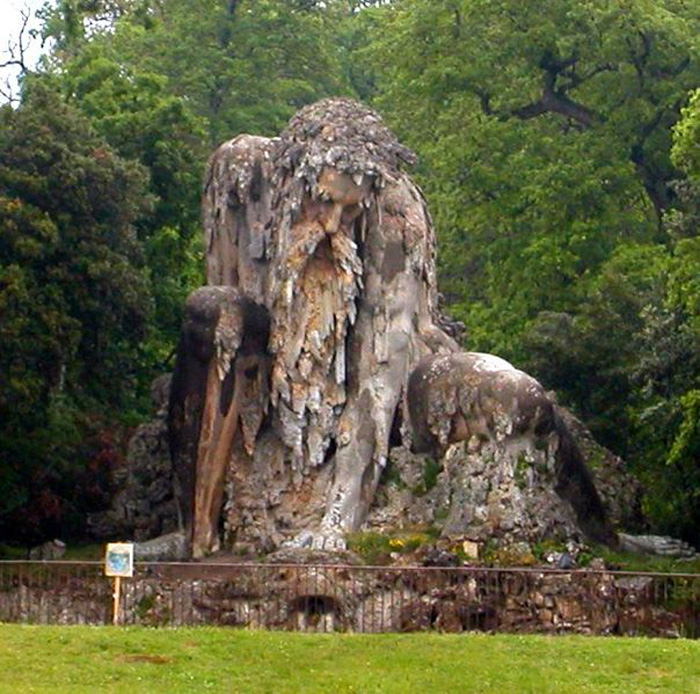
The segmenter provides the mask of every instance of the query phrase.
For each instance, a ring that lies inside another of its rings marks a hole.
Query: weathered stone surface
[[[173,470],[169,448],[167,417],[167,407],[171,377],[165,376],[154,380],[151,393],[156,414],[154,419],[138,427],[129,443],[125,465],[115,472],[115,484],[119,489],[109,511],[92,514],[88,517],[88,527],[94,538],[102,540],[121,540],[129,538],[142,541],[175,531],[178,527],[177,507],[174,499]]]
[[[301,110],[278,139],[242,135],[218,148],[209,163],[203,200],[208,284],[189,298],[170,398],[169,430],[181,522],[194,556],[204,556],[223,547],[265,553],[285,545],[318,550],[341,550],[345,534],[364,524],[387,465],[410,460],[410,447],[430,453],[408,490],[422,499],[406,505],[407,495],[386,494],[387,504],[411,509],[412,518],[446,515],[445,532],[481,540],[491,537],[517,543],[555,534],[585,536],[614,545],[615,535],[578,449],[551,400],[536,381],[495,356],[460,352],[454,337],[461,327],[440,315],[435,274],[435,236],[422,194],[401,167],[415,160],[372,111],[348,99],[328,99]],[[163,486],[154,482],[148,493],[161,504],[170,501]],[[380,524],[380,510],[368,516]],[[443,468],[438,482],[435,466]]]
[[[616,527],[632,532],[643,532],[648,529],[642,508],[643,486],[629,471],[627,464],[624,460],[596,442],[589,430],[573,413],[564,407],[558,406],[557,410],[568,430],[572,435],[595,481],[596,486],[611,521]]]
[[[555,491],[556,476],[553,456],[548,451],[537,450],[527,438],[513,442],[487,443],[477,452],[469,452],[465,444],[457,444],[449,449],[445,458],[446,481],[449,492],[449,512],[443,531],[445,535],[483,541],[494,539],[504,546],[523,541],[533,543],[548,537],[566,538],[580,535],[573,510]]]
[[[432,526],[444,527],[451,536],[469,538],[473,535],[506,544],[526,538],[560,538],[580,537],[571,509],[552,493],[552,474],[542,476],[552,463],[545,450],[532,449],[521,457],[502,451],[494,453],[492,449],[499,446],[491,443],[477,451],[469,451],[468,445],[461,443],[451,446],[443,460],[429,454],[415,454],[402,447],[391,448],[389,465],[363,528],[367,530],[386,532],[407,527]],[[595,442],[586,428],[565,409],[557,406],[557,411],[565,422],[582,454],[612,521],[618,527],[639,528],[643,520],[640,508],[642,490],[640,484],[626,469],[624,461]],[[509,480],[511,492],[500,497],[514,500],[498,513],[489,514],[488,498],[497,493],[505,479]],[[432,487],[426,491],[422,477],[430,466],[438,466],[439,472]],[[505,527],[512,525],[512,532],[503,533],[499,519],[505,515]],[[476,524],[473,533],[469,523],[474,519],[486,519],[485,525]],[[489,519],[499,521],[492,533]],[[529,469],[533,461],[537,461],[534,472]],[[546,526],[545,518],[550,518],[550,525]],[[647,551],[638,546],[636,551]]]
[[[384,472],[374,500],[362,529],[368,531],[387,532],[406,528],[442,525],[446,516],[449,500],[444,482],[446,475],[439,473],[433,486],[426,488],[424,477],[427,471],[434,468],[445,469],[432,455],[411,453],[405,446],[396,446],[390,449],[388,465]]]
[[[184,533],[180,531],[176,531],[143,542],[135,543],[134,550],[134,556],[135,560],[144,561],[176,561],[184,559],[188,557],[188,544],[187,539]]]
[[[48,541],[30,549],[28,555],[29,559],[34,560],[43,560],[48,561],[59,560],[64,557],[66,550],[66,544],[59,539],[53,539],[55,540]]]
[[[409,380],[407,396],[414,438],[413,447],[420,451],[431,450],[438,454],[445,452],[445,469],[452,478],[450,512],[445,528],[447,534],[485,539],[489,536],[502,537],[508,542],[533,541],[552,536],[573,537],[579,532],[591,540],[614,545],[616,537],[579,448],[552,401],[537,381],[498,357],[476,353],[460,353],[426,357],[418,363]],[[461,441],[461,451],[453,446]]]
[[[620,544],[621,548],[627,551],[662,556],[672,558],[683,558],[687,559],[696,556],[696,551],[688,544],[680,540],[666,536],[644,535],[633,535],[620,533]]]
[[[184,518],[191,516],[187,500],[202,496],[202,505],[191,510],[194,555],[206,554],[218,548],[214,519],[224,512],[224,545],[239,544],[270,550],[286,541],[319,548],[343,547],[342,533],[358,528],[366,514],[388,456],[390,435],[411,367],[420,356],[441,349],[457,349],[453,340],[434,325],[437,314],[433,232],[421,193],[399,166],[414,158],[370,110],[348,100],[334,98],[302,110],[277,141],[243,135],[219,148],[210,161],[204,204],[209,284],[228,287],[259,305],[270,317],[270,341],[248,357],[258,356],[258,380],[247,390],[260,407],[238,412],[235,398],[221,405],[226,374],[235,372],[244,354],[234,340],[224,352],[227,366],[221,368],[220,332],[226,311],[201,311],[190,303],[176,373],[171,412],[190,412],[173,427]],[[217,463],[207,467],[202,444],[213,431]],[[205,325],[193,340],[191,325]],[[225,481],[218,475],[227,456]]]
[[[554,429],[554,406],[538,382],[499,357],[478,353],[458,353],[426,357],[417,364],[409,379],[407,397],[413,434],[413,448],[418,452],[444,452],[450,444],[466,440],[470,449],[476,451],[486,441],[500,441],[523,436],[533,440],[535,435],[547,434]]]

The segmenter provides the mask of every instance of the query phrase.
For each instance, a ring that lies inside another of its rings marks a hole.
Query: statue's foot
[[[341,552],[347,550],[347,544],[343,535],[335,531],[320,528],[314,531],[305,530],[298,534],[295,538],[284,543],[282,548],[303,549],[311,549],[320,551],[335,552],[333,551]]]
[[[620,548],[627,551],[631,552],[648,554],[673,558],[692,558],[697,554],[693,547],[681,540],[665,536],[645,535],[631,535],[620,533],[619,536]]]

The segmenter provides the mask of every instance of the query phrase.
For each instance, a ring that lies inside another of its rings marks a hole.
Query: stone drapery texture
[[[527,485],[526,466],[500,473],[500,484],[494,485],[494,465],[508,463],[509,459],[490,458],[471,453],[463,443],[453,445],[440,462],[431,454],[413,454],[404,446],[390,447],[389,460],[363,528],[383,532],[437,525],[449,536],[491,539],[506,545],[511,537],[521,543],[539,527],[545,536],[565,536],[571,529],[571,512],[553,516],[544,506],[548,503],[559,505],[547,477],[541,493]],[[120,488],[109,511],[90,515],[90,529],[95,539],[110,540],[131,537],[139,542],[140,558],[182,559],[181,537],[168,533],[177,527],[177,514],[170,483],[171,473],[166,425],[162,391],[169,383],[170,378],[159,378],[156,383],[155,418],[138,429],[130,445],[126,463],[115,482]],[[595,442],[583,424],[564,408],[558,408],[584,456],[614,527],[640,531],[645,529],[641,512],[641,485],[626,471],[625,462]],[[426,489],[424,478],[429,468],[439,472]],[[676,542],[673,546],[673,556],[685,556]],[[510,497],[502,491],[509,483],[512,490]],[[501,501],[496,514],[492,497]],[[156,536],[155,542],[143,542]],[[649,551],[648,542],[642,551]],[[523,458],[514,460],[522,465]]]
[[[481,523],[483,532],[504,527],[504,512],[514,505],[519,518],[511,535],[523,530],[526,540],[538,539],[555,527],[613,545],[617,539],[581,455],[553,403],[535,380],[492,355],[464,354],[443,328],[437,304],[434,231],[422,194],[401,167],[414,162],[414,155],[399,143],[374,112],[348,99],[328,99],[301,110],[278,139],[242,135],[221,146],[210,159],[204,194],[204,218],[208,284],[189,297],[170,399],[169,427],[179,507],[194,556],[203,556],[223,546],[270,550],[286,543],[324,548],[342,547],[344,533],[360,528],[367,516],[392,447],[433,453],[455,479],[447,524],[456,532],[468,532]],[[476,484],[474,475],[487,465],[487,481]],[[485,505],[494,512],[482,519],[476,506]]]

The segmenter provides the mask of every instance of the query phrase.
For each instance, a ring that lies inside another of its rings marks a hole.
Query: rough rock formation
[[[642,508],[643,490],[642,484],[629,471],[625,461],[598,443],[584,424],[567,408],[557,406],[557,411],[574,440],[595,480],[595,485],[606,508],[609,518],[617,528],[636,533],[648,532],[648,525]],[[555,399],[554,394],[550,393],[550,398]]]
[[[151,389],[151,398],[156,417],[137,428],[129,443],[125,466],[115,472],[114,486],[119,489],[108,511],[90,514],[88,518],[88,527],[92,536],[98,539],[121,540],[128,538],[142,541],[178,530],[177,506],[174,496],[172,466],[169,452],[167,418],[167,407],[170,389],[170,376],[163,376],[155,380]]]
[[[551,504],[558,501],[553,491],[551,478],[529,477],[519,459],[508,477],[511,490],[504,492],[504,472],[497,473],[492,466],[507,463],[510,458],[486,457],[470,451],[464,442],[453,445],[444,458],[410,452],[404,445],[390,447],[388,466],[384,471],[363,529],[383,532],[406,528],[432,526],[443,528],[446,535],[503,541],[514,538],[519,542],[539,534],[556,537],[576,535],[575,522],[565,505],[553,516]],[[139,559],[177,559],[187,555],[182,536],[169,532],[179,524],[170,481],[172,477],[164,410],[170,378],[164,376],[154,383],[155,419],[139,427],[130,445],[126,463],[115,482],[121,488],[108,512],[90,515],[90,527],[95,538],[113,540],[131,537],[139,541],[137,554]],[[641,507],[642,487],[627,471],[624,461],[595,442],[585,426],[563,407],[556,410],[566,422],[592,474],[609,516],[615,527],[639,532],[645,529]],[[661,551],[682,557],[688,551],[679,546],[666,543]],[[297,550],[283,550],[288,561],[301,554]],[[493,485],[498,474],[502,484]],[[495,494],[502,503],[496,506]],[[535,449],[535,457],[544,455]]]
[[[66,552],[66,544],[59,539],[54,539],[54,540],[43,543],[30,549],[27,557],[31,560],[37,560],[50,561],[62,559]]]
[[[434,233],[422,194],[401,167],[415,160],[372,111],[348,99],[329,99],[301,110],[277,140],[242,135],[218,148],[210,161],[204,195],[204,212],[208,286],[195,292],[188,300],[170,401],[169,427],[182,523],[194,556],[203,556],[225,545],[270,550],[285,543],[326,549],[343,546],[343,533],[358,529],[366,519],[392,446],[428,448],[450,468],[456,459],[454,444],[466,450],[462,495],[450,499],[453,524],[470,527],[468,505],[482,492],[468,487],[476,465],[493,465],[488,484],[501,490],[497,505],[506,508],[514,502],[526,517],[534,514],[527,492],[541,491],[548,499],[528,526],[527,540],[548,532],[554,524],[610,544],[617,540],[582,457],[553,405],[536,381],[496,357],[460,353],[456,342],[443,329],[437,305]],[[515,503],[518,489],[525,501]]]
[[[640,553],[652,553],[659,556],[683,559],[689,559],[695,557],[696,553],[693,547],[681,540],[666,536],[644,535],[631,535],[620,532],[620,547],[626,551]]]
[[[414,451],[432,451],[444,457],[446,469],[455,482],[449,502],[450,513],[445,528],[447,534],[471,536],[483,540],[495,535],[511,541],[537,541],[557,531],[564,536],[575,534],[577,526],[588,539],[607,544],[615,544],[616,537],[579,448],[558,413],[555,405],[537,381],[498,357],[476,353],[459,353],[428,357],[418,362],[409,379],[407,397],[414,436]]]
[[[381,480],[377,495],[364,526],[368,530],[383,532],[425,526],[440,527],[444,536],[494,542],[505,546],[542,539],[583,539],[572,508],[563,503],[556,491],[556,451],[551,447],[558,435],[550,432],[539,440],[524,438],[500,441],[488,440],[470,445],[466,440],[450,446],[445,456],[440,457],[430,453],[413,453],[402,447],[391,448],[389,465]],[[607,515],[614,527],[639,532],[646,529],[641,507],[643,491],[641,484],[629,473],[623,460],[595,442],[587,428],[565,408],[556,406],[556,413],[565,423],[601,497]],[[644,551],[654,548],[647,542]]]

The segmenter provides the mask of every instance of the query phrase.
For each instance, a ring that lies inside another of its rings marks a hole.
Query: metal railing
[[[121,623],[157,626],[215,625],[317,632],[353,632],[366,633],[427,631],[462,632],[626,634],[700,638],[700,575],[577,570],[420,567],[235,563],[137,563],[134,577],[123,581],[120,607]],[[0,561],[0,622],[55,624],[107,624],[112,622],[112,591],[101,562],[54,562]]]

